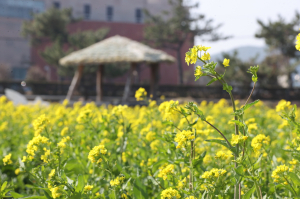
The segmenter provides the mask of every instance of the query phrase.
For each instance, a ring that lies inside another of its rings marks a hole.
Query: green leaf
[[[262,154],[260,154],[260,155],[256,162],[254,163],[253,168],[255,170],[261,167],[260,166],[259,164],[262,159]]]
[[[77,185],[75,191],[81,193],[84,187],[84,179],[82,175],[79,175],[77,181]]]
[[[242,166],[240,166],[242,165],[238,166],[235,170],[237,174],[243,177],[244,175],[244,171]]]
[[[139,179],[136,179],[134,183],[133,193],[135,197],[135,198],[142,199],[147,199],[149,198],[147,193],[146,188],[141,182]]]
[[[208,86],[219,79],[215,78],[212,78],[207,84],[206,86]]]
[[[241,122],[237,120],[230,120],[239,126],[240,127],[244,127],[244,124]]]
[[[216,143],[220,144],[224,146],[235,154],[236,154],[236,148],[234,147],[230,147],[226,141],[225,140],[215,139],[209,139],[211,140],[206,140],[204,141]]]
[[[10,191],[11,196],[14,198],[20,198],[25,196],[22,195],[17,193],[12,191],[11,193]]]
[[[248,189],[248,191],[243,197],[243,199],[250,199],[251,196],[254,192],[256,188],[255,187],[254,185],[249,191]]]
[[[249,108],[259,102],[259,100],[255,100],[257,101],[252,102],[248,104],[247,104],[241,108],[243,111],[247,110]]]
[[[1,192],[6,188],[7,182],[6,180],[2,185],[1,188]]]
[[[293,172],[289,172],[288,174],[291,178],[294,184],[297,184],[295,185],[300,186],[300,180],[298,176],[294,173]]]

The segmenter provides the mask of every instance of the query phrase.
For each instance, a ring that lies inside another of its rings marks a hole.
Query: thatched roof
[[[117,35],[106,39],[92,45],[88,47],[71,53],[63,58],[60,59],[60,63],[61,65],[98,64],[104,63],[127,62],[148,62],[152,63],[161,62],[175,62],[175,58],[160,50],[157,50],[136,41]]]

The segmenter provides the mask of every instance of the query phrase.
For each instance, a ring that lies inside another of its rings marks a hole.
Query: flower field
[[[240,166],[236,168],[231,164],[234,159],[234,154],[220,141],[225,141],[212,126],[200,120],[196,114],[191,114],[185,117],[175,110],[185,110],[189,104],[178,105],[174,102],[164,102],[157,107],[155,101],[151,101],[148,106],[137,106],[133,107],[121,106],[96,107],[93,103],[82,106],[79,102],[72,107],[67,107],[67,102],[44,107],[38,105],[30,106],[15,106],[2,97],[0,107],[1,124],[0,129],[1,138],[0,142],[1,152],[1,183],[8,182],[1,192],[3,198],[5,190],[15,198],[29,197],[34,198],[192,198],[233,198],[233,188],[239,180],[242,197],[250,198],[252,194],[256,195],[255,187],[258,186],[263,196],[289,198],[298,193],[299,177],[299,138],[297,133],[298,129],[288,120],[282,119],[278,114],[292,109],[290,104],[282,100],[274,110],[266,106],[260,101],[246,111],[245,124],[247,128],[247,136],[237,136],[231,131],[234,127],[232,108],[224,98],[217,103],[203,101],[198,107],[203,113],[207,121],[228,137],[231,144],[245,143],[244,159],[236,160]],[[191,155],[191,145],[195,150]],[[189,179],[192,171],[194,179]],[[299,110],[294,112],[295,116],[299,114]],[[191,163],[191,156],[195,157]],[[236,101],[237,106],[241,105]]]
[[[79,101],[70,107],[67,100],[62,104],[55,104],[45,107],[39,105],[15,106],[4,97],[0,97],[0,159],[0,198],[28,198],[37,199],[66,198],[70,199],[91,198],[125,199],[129,198],[142,199],[154,198],[167,199],[200,199],[224,198],[245,199],[256,198],[260,199],[273,198],[300,198],[300,172],[299,168],[300,154],[300,122],[298,122],[299,110],[289,102],[281,100],[275,108],[269,107],[259,100],[249,102],[257,81],[259,66],[251,66],[247,72],[252,75],[253,89],[245,103],[241,104],[234,100],[231,86],[227,84],[224,74],[220,74],[215,70],[217,63],[210,61],[209,47],[195,46],[186,53],[185,62],[193,64],[199,59],[204,66],[196,66],[194,75],[196,80],[203,76],[211,77],[208,85],[218,80],[230,97],[230,103],[223,99],[216,103],[202,101],[200,105],[193,102],[181,104],[176,101],[165,101],[158,105],[155,101],[147,100],[147,92],[142,88],[137,90],[135,96],[138,101],[145,101],[149,105],[130,107],[125,105],[97,107],[93,102],[83,106]],[[230,67],[230,60],[224,58],[223,67]],[[297,37],[296,49],[300,51],[300,33]]]

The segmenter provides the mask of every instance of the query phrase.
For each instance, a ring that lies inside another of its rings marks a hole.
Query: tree
[[[244,61],[239,58],[238,57],[238,52],[235,50],[233,54],[225,53],[221,54],[223,58],[217,60],[219,66],[223,66],[223,62],[224,58],[230,59],[230,67],[224,68],[226,67],[217,67],[216,70],[219,74],[223,74],[226,69],[226,72],[224,78],[225,79],[230,80],[230,83],[234,85],[244,86],[249,87],[252,81],[249,77],[249,73],[247,73],[247,71],[250,65],[251,66],[255,65],[257,57],[254,57],[248,60],[249,61]]]
[[[260,26],[260,30],[254,36],[258,38],[263,38],[270,49],[272,60],[269,56],[265,62],[265,63],[270,62],[275,63],[271,66],[274,67],[276,62],[283,62],[280,69],[281,73],[288,75],[290,87],[291,85],[292,87],[291,74],[294,70],[295,64],[292,65],[290,61],[293,58],[298,58],[295,47],[295,38],[298,32],[298,28],[300,23],[300,15],[297,11],[294,18],[290,22],[286,22],[279,14],[278,21],[270,21],[266,24],[260,20],[256,20]],[[274,60],[279,53],[282,56],[278,56],[278,61]]]
[[[35,14],[32,21],[24,21],[22,28],[22,34],[26,37],[30,37],[31,44],[36,46],[40,44],[44,41],[50,41],[52,44],[44,49],[40,54],[47,63],[54,66],[58,67],[58,75],[66,76],[74,73],[75,67],[61,67],[59,64],[59,59],[74,51],[74,50],[78,50],[86,47],[102,40],[108,35],[109,29],[105,28],[99,29],[95,31],[83,31],[71,34],[67,29],[68,25],[77,22],[81,19],[74,19],[72,16],[72,9],[64,9],[60,10],[58,9],[52,8],[41,14]],[[94,69],[94,67],[88,67],[87,69]]]
[[[179,83],[183,85],[183,72],[181,60],[182,60],[181,54],[181,50],[184,43],[189,40],[193,43],[194,36],[199,35],[197,36],[210,35],[211,37],[210,41],[215,41],[221,39],[226,39],[229,37],[223,37],[215,32],[220,26],[220,25],[213,27],[212,24],[212,20],[206,20],[203,14],[196,17],[191,17],[189,10],[194,7],[198,6],[197,4],[188,6],[183,4],[183,0],[169,0],[171,8],[169,11],[164,11],[159,15],[152,15],[149,11],[145,10],[146,18],[145,35],[145,39],[149,44],[153,44],[157,47],[160,47],[165,49],[169,49],[176,52],[177,59],[178,73]],[[202,22],[204,24],[199,24]]]

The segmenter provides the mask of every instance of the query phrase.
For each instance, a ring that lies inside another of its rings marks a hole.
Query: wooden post
[[[156,94],[158,84],[159,76],[159,64],[157,63],[153,63],[151,64],[150,65],[151,76],[150,79],[151,77],[150,84],[150,94],[152,95],[152,99],[155,100],[156,100],[157,97]]]
[[[77,71],[76,70],[75,74],[73,78],[67,94],[66,99],[69,100],[70,100],[72,96],[74,91],[76,88],[78,84],[78,81],[81,79],[83,71],[84,65],[80,64],[82,65],[79,65]]]
[[[103,76],[104,67],[103,65],[99,65],[98,67],[96,79],[96,95],[97,93],[96,99],[96,103],[100,103],[102,99],[103,92],[102,88]]]
[[[126,81],[124,92],[122,100],[122,103],[125,103],[127,100],[129,96],[131,84],[131,80],[133,76],[133,73],[136,69],[136,63],[131,63],[131,68],[130,66],[129,74]]]

